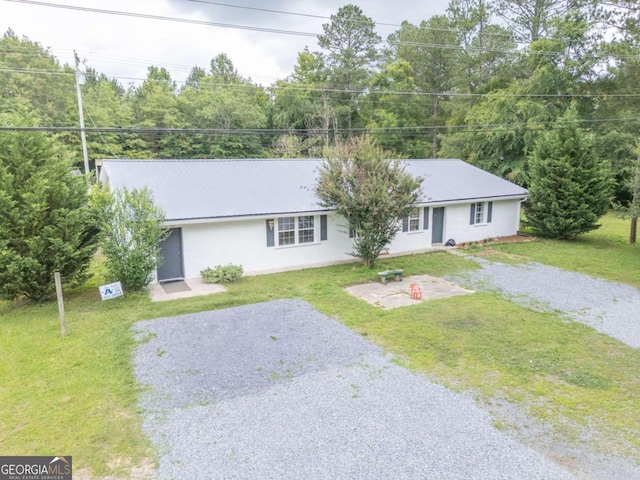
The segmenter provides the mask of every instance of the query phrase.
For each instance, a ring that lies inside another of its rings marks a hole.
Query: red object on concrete
[[[422,292],[421,287],[418,286],[414,284],[410,284],[410,297],[413,299],[418,300],[422,298]]]

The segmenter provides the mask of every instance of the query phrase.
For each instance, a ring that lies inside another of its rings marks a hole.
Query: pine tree
[[[593,136],[579,127],[577,109],[573,103],[551,130],[542,135],[536,143],[529,161],[530,175],[529,201],[526,210],[526,223],[542,236],[560,239],[571,239],[583,233],[599,228],[598,220],[610,208],[611,171],[607,162],[599,159],[595,150]]]
[[[88,203],[86,178],[73,172],[73,159],[66,148],[55,138],[46,133],[25,131],[19,132],[5,131],[0,133],[0,296],[12,299],[23,295],[35,301],[43,301],[55,292],[54,272],[60,272],[63,282],[75,283],[87,278],[84,274],[96,249],[95,235],[98,231],[94,228]],[[0,123],[7,125],[37,125],[37,121],[32,115],[9,114],[0,116]]]

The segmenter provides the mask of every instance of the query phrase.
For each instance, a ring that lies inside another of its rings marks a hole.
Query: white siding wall
[[[443,241],[450,239],[454,239],[457,243],[475,241],[502,236],[506,236],[515,235],[519,227],[520,201],[508,200],[506,201],[494,201],[492,211],[492,222],[478,225],[470,225],[470,203],[447,206],[445,210],[445,220]]]
[[[355,260],[347,253],[352,251],[352,241],[343,230],[344,220],[330,213],[327,217],[327,228],[328,240],[320,242],[320,215],[315,216],[315,242],[311,244],[277,247],[266,247],[266,219],[242,220],[202,224],[182,225],[183,258],[186,278],[198,277],[202,269],[231,263],[243,266],[246,275],[289,270]],[[460,243],[516,234],[519,226],[520,201],[493,201],[492,220],[490,224],[470,225],[470,203],[445,206],[443,242],[451,238]],[[388,249],[391,255],[425,250],[431,247],[433,206],[429,212],[429,229],[423,230],[423,218],[421,209],[420,230],[415,232],[399,232]]]
[[[419,230],[410,232],[403,232],[401,228],[389,247],[389,253],[393,255],[403,252],[410,252],[424,250],[431,247],[431,238],[432,232],[431,228],[424,230],[424,209],[420,207],[420,219]],[[430,207],[429,212],[429,227],[431,227],[432,219],[432,210]]]
[[[267,247],[266,238],[266,219],[223,222],[182,226],[185,276],[190,278],[199,276],[202,269],[218,265],[233,264],[242,265],[246,274],[265,273],[334,263],[354,259],[345,252],[351,252],[351,242],[347,234],[341,231],[340,223],[335,215],[327,215],[327,241],[320,241],[320,216],[315,216],[315,243],[309,244],[277,247]]]
[[[443,232],[443,244],[449,239],[453,239],[458,243],[481,240],[495,237],[515,235],[519,229],[520,207],[520,201],[516,200],[493,201],[491,223],[475,225],[470,225],[470,203],[466,203],[451,205],[443,205],[445,209]],[[400,231],[394,239],[389,249],[390,254],[423,250],[431,246],[433,221],[433,206],[429,211],[429,226],[428,230],[423,230],[423,217],[421,216],[420,231],[404,232]]]

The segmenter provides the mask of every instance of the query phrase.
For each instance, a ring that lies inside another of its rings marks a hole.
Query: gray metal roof
[[[138,160],[119,159],[102,161],[101,180],[115,187],[140,188],[147,186],[153,191],[155,202],[164,208],[167,220],[183,220],[323,211],[313,191],[317,176],[317,167],[322,160],[318,159],[166,160]],[[528,193],[525,189],[459,160],[406,160],[406,168],[412,175],[424,178],[422,203],[438,203],[504,197],[524,197]]]

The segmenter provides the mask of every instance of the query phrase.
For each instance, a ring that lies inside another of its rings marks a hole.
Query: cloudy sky
[[[45,4],[63,5],[219,23],[314,34],[322,33],[322,24],[329,22],[328,17],[349,1],[328,0],[318,1],[272,0],[268,2],[255,0],[114,0],[105,1],[85,0],[0,0],[0,31],[11,28],[17,33],[50,48],[53,54],[63,63],[73,63],[73,49],[91,66],[126,85],[146,76],[146,68],[150,65],[163,66],[171,72],[175,81],[184,80],[193,65],[207,67],[211,58],[223,51],[230,57],[239,73],[265,85],[290,74],[299,52],[306,46],[317,51],[317,39],[313,36],[281,34],[159,20],[50,7]],[[365,14],[377,22],[377,33],[384,39],[404,20],[415,23],[445,12],[447,0],[420,1],[412,0],[368,0],[350,2],[360,6]],[[266,12],[254,9],[268,9],[305,15]]]

